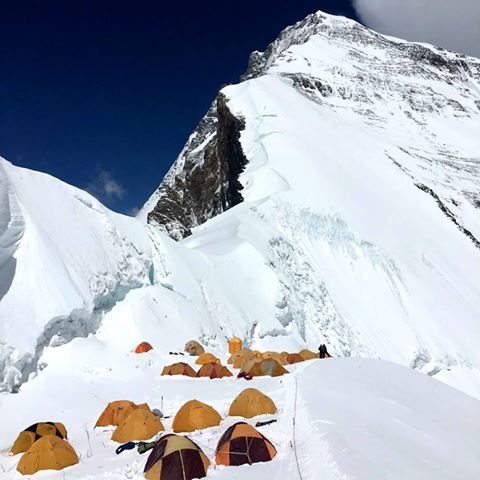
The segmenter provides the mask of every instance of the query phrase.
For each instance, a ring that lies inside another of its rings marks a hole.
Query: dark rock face
[[[148,215],[148,223],[161,225],[171,237],[178,240],[191,234],[191,228],[198,225],[243,201],[241,193],[242,187],[239,181],[239,177],[247,162],[240,143],[240,133],[245,127],[244,121],[234,116],[228,108],[226,98],[220,93],[206,116],[200,123],[175,164],[162,183],[157,193],[158,201],[153,209]]]

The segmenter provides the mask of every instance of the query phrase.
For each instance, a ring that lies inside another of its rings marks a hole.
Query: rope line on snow
[[[298,457],[296,441],[296,424],[297,402],[297,378],[296,376],[294,377],[295,381],[295,385],[294,406],[294,413],[292,421],[293,421],[293,447],[296,464],[298,475],[300,480],[303,480]]]

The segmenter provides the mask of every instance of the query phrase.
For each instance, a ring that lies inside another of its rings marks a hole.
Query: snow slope
[[[0,157],[0,390],[13,388],[33,370],[44,346],[50,343],[60,344],[77,336],[84,336],[96,329],[103,311],[107,310],[131,288],[149,284],[150,258],[150,245],[143,227],[137,220],[111,212],[90,195],[48,175],[16,167]]]
[[[235,324],[241,328],[240,335],[254,342],[279,342],[283,338],[315,348],[320,341],[328,343],[336,356],[360,355],[391,360],[436,376],[480,398],[480,355],[477,344],[480,337],[480,145],[480,61],[429,46],[409,43],[377,34],[349,20],[317,13],[282,32],[264,53],[254,53],[244,82],[222,89],[228,110],[245,124],[239,139],[248,163],[240,178],[244,202],[199,226],[181,244],[199,254],[211,268],[207,274],[190,267],[191,274],[200,281],[203,297],[198,300],[221,325]],[[188,168],[199,168],[205,160],[198,145],[190,156],[188,145],[200,134],[196,131],[162,185],[147,204],[142,216],[180,176],[188,178]],[[180,218],[195,217],[195,205],[186,204]],[[171,230],[179,231],[177,218]],[[179,283],[173,287],[188,294]]]
[[[109,401],[126,398],[160,408],[168,418],[164,422],[167,432],[171,430],[172,417],[185,401],[196,398],[215,407],[224,419],[220,426],[192,433],[192,437],[211,459],[216,443],[225,429],[240,418],[227,418],[228,408],[234,397],[246,387],[259,388],[274,399],[279,410],[276,415],[257,417],[248,421],[253,424],[260,420],[277,419],[276,423],[260,428],[278,449],[278,455],[271,463],[225,468],[212,465],[207,478],[228,479],[274,478],[280,480],[326,478],[332,480],[372,480],[395,479],[476,480],[480,471],[480,447],[475,437],[480,414],[480,402],[420,373],[384,361],[355,359],[314,360],[289,367],[292,374],[277,378],[257,378],[249,382],[235,378],[215,380],[180,377],[160,377],[161,366],[179,360],[178,356],[164,354],[159,348],[141,356],[127,353],[114,337],[99,335],[79,338],[66,345],[47,349],[46,357],[51,364],[46,375],[40,375],[22,387],[19,394],[0,396],[0,407],[4,419],[0,441],[0,477],[10,480],[23,478],[15,469],[20,456],[10,457],[6,454],[19,429],[42,419],[51,419],[64,422],[68,430],[70,442],[80,456],[80,464],[66,469],[62,474],[65,479],[141,479],[146,457],[130,450],[117,457],[114,452],[117,444],[110,440],[112,430],[108,428],[94,429],[95,420]],[[49,471],[34,476],[43,479],[58,478],[58,472]],[[170,345],[173,349],[182,335],[173,333]],[[224,352],[213,350],[225,361]]]

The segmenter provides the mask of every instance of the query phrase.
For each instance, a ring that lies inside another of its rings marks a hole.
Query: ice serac
[[[77,336],[85,336],[95,331],[104,311],[112,307],[130,289],[149,283],[150,247],[146,234],[140,221],[111,212],[91,196],[48,175],[16,167],[0,157],[0,390],[13,390],[33,370],[45,346],[61,344]]]
[[[450,382],[470,393],[480,395],[478,339],[480,335],[480,146],[480,60],[425,45],[410,43],[375,33],[352,21],[318,12],[282,32],[263,54],[255,51],[241,83],[221,89],[228,113],[242,122],[240,145],[247,162],[239,178],[243,201],[228,211],[222,203],[182,201],[202,186],[183,181],[204,165],[212,140],[218,133],[218,115],[211,109],[209,133],[200,138],[201,129],[196,131],[146,209],[153,220],[156,206],[166,205],[169,187],[182,200],[180,214],[155,218],[175,239],[193,233],[182,242],[183,246],[202,255],[212,271],[198,280],[211,313],[228,304],[242,319],[244,334],[260,346],[279,345],[288,338],[314,346],[320,341],[328,341],[336,355],[368,355],[404,364]]]

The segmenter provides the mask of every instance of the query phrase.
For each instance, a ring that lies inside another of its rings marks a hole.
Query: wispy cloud
[[[480,57],[480,0],[353,0],[353,4],[359,16],[366,25],[383,33],[413,41],[418,41],[431,43],[441,47],[475,56]]]
[[[106,199],[110,200],[123,198],[125,196],[126,192],[125,188],[112,176],[111,172],[104,170],[100,170],[96,178],[91,181],[86,187],[87,191],[99,199]]]

